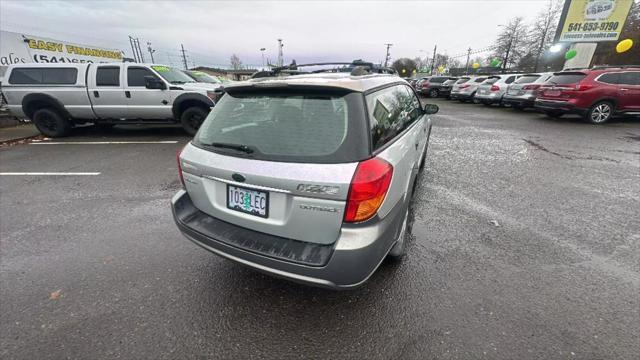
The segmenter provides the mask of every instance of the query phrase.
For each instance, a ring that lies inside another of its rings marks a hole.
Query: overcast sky
[[[393,59],[401,57],[430,56],[436,43],[439,51],[451,55],[464,53],[468,47],[481,48],[491,44],[499,30],[498,26],[517,16],[530,20],[545,6],[548,0],[356,1],[165,1],[125,1],[24,1],[0,0],[0,25],[1,29],[97,46],[123,50],[131,57],[128,34],[139,38],[147,59],[146,42],[151,42],[156,51],[155,62],[173,65],[179,64],[179,47],[183,43],[190,59],[188,64],[228,66],[230,56],[235,52],[245,64],[262,64],[260,48],[266,48],[265,56],[275,61],[277,54],[277,38],[284,39],[284,54],[286,63],[295,58],[298,63],[330,60],[347,61],[359,58],[376,62],[383,61],[385,56],[385,43],[393,43],[391,54]]]

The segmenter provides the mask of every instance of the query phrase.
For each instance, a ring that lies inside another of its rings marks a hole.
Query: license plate
[[[548,96],[558,96],[562,93],[558,90],[546,90],[544,94]]]
[[[230,185],[227,185],[227,207],[230,209],[257,216],[266,218],[268,217],[269,201],[269,193]]]

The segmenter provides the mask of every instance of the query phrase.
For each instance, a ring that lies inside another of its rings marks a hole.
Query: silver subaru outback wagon
[[[391,75],[354,75],[347,73],[320,73],[256,79],[225,86],[226,93],[212,110],[193,139],[178,155],[179,172],[184,187],[172,199],[173,214],[178,227],[187,238],[213,253],[269,274],[312,285],[331,288],[349,288],[363,284],[387,256],[398,258],[404,255],[409,208],[417,176],[424,165],[431,128],[430,114],[439,110],[434,104],[422,107],[413,89],[399,77]]]

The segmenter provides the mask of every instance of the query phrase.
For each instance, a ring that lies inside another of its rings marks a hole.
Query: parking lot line
[[[102,174],[99,172],[0,172],[0,176],[96,176]]]
[[[84,141],[62,142],[49,142],[45,141],[41,142],[33,142],[29,144],[33,145],[96,145],[119,144],[174,144],[178,143],[177,139],[176,141]]]

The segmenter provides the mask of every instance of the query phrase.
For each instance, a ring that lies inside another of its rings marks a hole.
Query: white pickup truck
[[[220,84],[198,83],[178,69],[162,65],[133,63],[86,64],[72,63],[44,64],[15,64],[8,67],[2,86],[2,92],[6,98],[9,110],[16,116],[29,118],[44,135],[52,137],[67,136],[75,124],[93,123],[99,126],[109,127],[118,124],[167,123],[181,123],[186,132],[193,135],[222,93]]]

